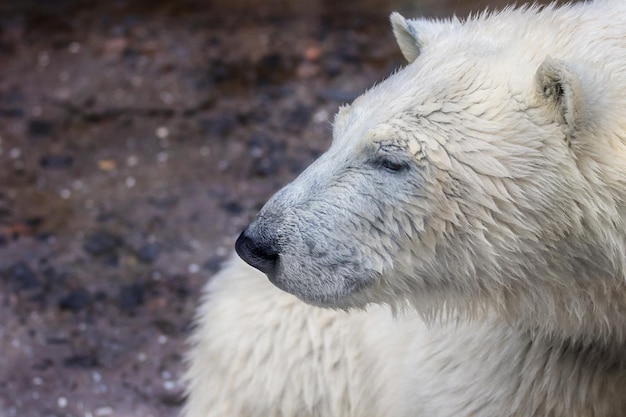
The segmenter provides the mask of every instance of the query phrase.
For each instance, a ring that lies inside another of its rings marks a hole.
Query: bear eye
[[[387,157],[378,157],[377,165],[381,167],[390,172],[400,172],[408,169],[409,167],[407,163],[403,161],[398,160]]]

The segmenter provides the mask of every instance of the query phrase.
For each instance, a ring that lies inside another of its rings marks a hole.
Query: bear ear
[[[536,77],[536,83],[540,97],[549,103],[555,113],[556,120],[567,128],[566,132],[568,141],[571,140],[580,124],[579,124],[582,111],[582,93],[577,75],[568,68],[566,64],[559,60],[547,57],[537,70]]]
[[[390,20],[395,38],[402,53],[409,63],[414,61],[420,54],[423,44],[419,36],[416,26],[417,21],[406,20],[402,15],[397,12],[393,12],[390,16]]]

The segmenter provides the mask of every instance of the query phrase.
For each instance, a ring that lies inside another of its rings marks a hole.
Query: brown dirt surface
[[[418,14],[442,15],[455,10],[465,15],[471,2],[423,2],[410,8],[403,2],[365,0],[337,6],[325,1],[256,2],[254,7],[242,7],[241,2],[116,1],[96,6],[87,1],[8,1],[0,4],[0,333],[0,417],[57,416],[176,416],[181,408],[184,351],[201,287],[230,253],[234,238],[270,195],[296,175],[329,145],[332,118],[337,108],[402,64],[387,23],[388,11],[400,8]],[[474,10],[486,4],[473,2]]]

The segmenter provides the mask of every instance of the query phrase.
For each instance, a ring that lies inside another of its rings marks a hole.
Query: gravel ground
[[[253,8],[242,8],[243,2],[115,1],[95,7],[81,0],[47,2],[4,1],[0,6],[0,329],[0,416],[177,416],[182,402],[183,353],[200,289],[231,251],[234,238],[270,195],[297,174],[329,145],[332,116],[338,107],[403,63],[388,28],[387,15],[392,8],[436,16],[482,8],[486,2],[436,1],[410,6],[404,1],[364,0],[338,6],[322,1],[257,2]]]

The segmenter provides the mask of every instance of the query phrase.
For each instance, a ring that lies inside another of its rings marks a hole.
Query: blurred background
[[[409,16],[464,16],[473,11],[506,6],[507,1],[411,0],[300,1],[296,0],[200,0],[168,1],[0,0],[0,416],[117,416],[121,417],[176,416],[180,410],[183,388],[179,381],[184,365],[184,351],[201,288],[231,251],[236,236],[271,194],[297,175],[328,146],[334,111],[402,64],[388,24],[389,11],[398,10]]]

